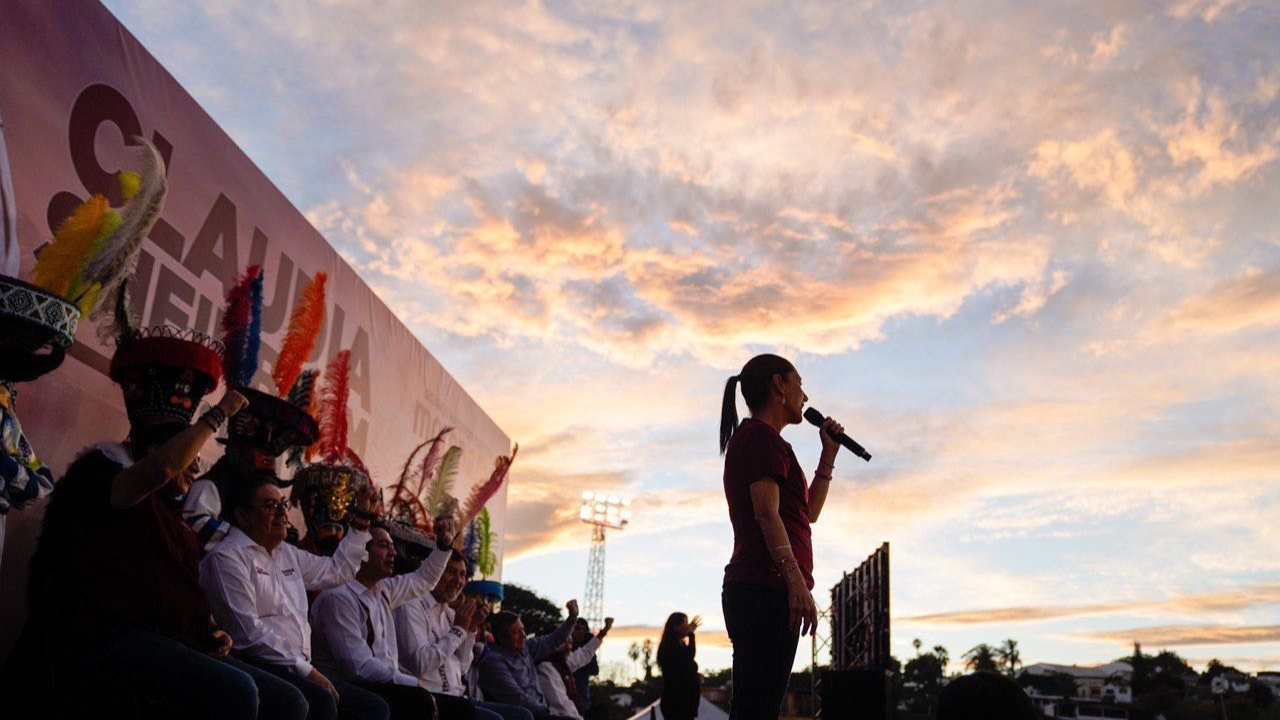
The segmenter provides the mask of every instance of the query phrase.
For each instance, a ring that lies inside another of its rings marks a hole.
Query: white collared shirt
[[[291,668],[304,677],[312,670],[311,629],[308,623],[306,592],[331,588],[352,579],[367,555],[366,546],[371,537],[368,531],[353,530],[344,537],[332,558],[317,556],[284,542],[270,552],[233,526],[224,540],[200,563],[200,582],[208,594],[217,623],[232,637],[234,649],[248,659]]]
[[[563,679],[552,663],[545,661],[538,663],[539,685],[552,715],[578,719],[582,717],[576,706],[569,698]],[[586,644],[570,653],[567,659],[567,665],[572,674],[588,664],[600,646],[602,641],[597,637],[592,637]]]
[[[393,609],[429,593],[439,581],[448,563],[451,551],[435,549],[415,572],[383,579],[372,591],[356,580],[323,592],[311,607],[316,667],[328,677],[352,682],[393,683],[400,685],[419,685],[418,678],[404,672],[400,668]]]
[[[393,609],[401,669],[423,681],[430,691],[446,695],[461,696],[464,690],[462,677],[472,663],[474,647],[474,635],[453,623],[456,616],[454,609],[436,599],[431,593]]]

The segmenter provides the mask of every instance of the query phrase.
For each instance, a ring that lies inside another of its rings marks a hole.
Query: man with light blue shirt
[[[559,720],[565,716],[553,715],[540,688],[537,662],[555,653],[570,637],[578,615],[578,602],[572,599],[565,605],[569,616],[557,630],[549,635],[528,640],[520,616],[507,611],[499,612],[491,618],[490,625],[494,640],[478,663],[480,688],[486,700],[523,707],[531,711],[537,720]]]

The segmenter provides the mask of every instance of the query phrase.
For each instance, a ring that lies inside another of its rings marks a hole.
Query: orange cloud
[[[1163,600],[1103,603],[1065,606],[1028,606],[935,613],[898,618],[898,622],[943,625],[962,625],[1042,621],[1089,615],[1143,613],[1161,612],[1198,615],[1209,613],[1219,613],[1280,604],[1280,583],[1264,583],[1246,586],[1227,591],[1184,595]]]
[[[1204,645],[1223,645],[1271,643],[1280,641],[1280,625],[1258,626],[1192,625],[1169,625],[1138,628],[1123,630],[1081,634],[1074,636],[1086,639],[1110,641],[1122,644],[1139,643],[1152,647],[1170,647]]]

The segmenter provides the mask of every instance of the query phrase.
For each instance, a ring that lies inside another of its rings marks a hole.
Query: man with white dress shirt
[[[466,688],[463,679],[472,663],[476,643],[475,630],[483,625],[489,614],[488,605],[480,598],[463,600],[456,608],[451,607],[461,593],[467,579],[467,563],[464,555],[455,549],[440,580],[430,593],[393,609],[401,667],[408,673],[418,677],[436,697],[442,720],[451,720],[452,715],[473,717],[477,720],[534,720],[529,710],[517,706],[475,701],[473,709],[463,708],[474,703],[463,697]],[[441,696],[449,696],[457,699],[443,700]]]
[[[585,667],[595,656],[603,640],[612,628],[614,621],[613,617],[606,617],[600,631],[579,648],[574,650],[572,636],[566,640],[559,650],[538,663],[539,685],[550,711],[555,715],[582,720],[582,715],[575,699],[577,695],[575,686],[572,693],[575,697],[571,698],[570,686],[575,682],[572,674]]]
[[[439,522],[436,528],[436,547],[418,569],[410,573],[394,576],[396,555],[392,538],[385,528],[375,527],[368,545],[368,556],[353,580],[322,593],[311,609],[316,666],[328,675],[358,685],[381,697],[390,705],[392,720],[429,720],[436,717],[436,701],[420,679],[401,670],[393,609],[429,593],[439,581],[451,556],[454,535],[451,523]]]
[[[357,498],[352,528],[332,557],[318,557],[285,542],[289,506],[271,476],[261,476],[236,483],[228,494],[232,523],[226,536],[200,564],[200,582],[208,594],[218,623],[231,636],[236,656],[285,680],[301,691],[308,704],[307,720],[332,720],[338,718],[357,720],[387,720],[391,711],[380,697],[344,682],[328,678],[312,664],[307,592],[329,589],[351,579],[366,556],[365,546],[370,538],[368,516],[376,514],[379,502],[372,486],[363,489]]]

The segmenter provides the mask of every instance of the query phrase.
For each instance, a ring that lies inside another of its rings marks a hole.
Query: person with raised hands
[[[392,537],[384,526],[373,526],[367,547],[368,555],[353,580],[323,592],[312,606],[312,625],[315,666],[327,677],[352,683],[382,697],[390,707],[392,720],[423,720],[438,717],[435,700],[422,680],[401,670],[393,609],[429,593],[439,582],[451,557],[455,536],[452,523],[441,522],[436,524],[433,550],[414,572],[395,575],[397,555]]]
[[[579,706],[579,698],[573,674],[588,665],[594,658],[602,642],[612,628],[614,621],[613,617],[606,617],[602,628],[580,647],[574,649],[572,634],[561,647],[538,663],[539,684],[551,712],[556,715],[581,720],[582,716]]]
[[[536,663],[556,652],[569,640],[579,614],[577,599],[566,603],[568,617],[556,631],[545,636],[528,639],[521,617],[508,611],[502,611],[491,617],[490,626],[494,640],[479,662],[479,684],[486,700],[519,706],[530,710],[536,720],[572,720],[572,716],[557,715],[550,708],[540,686]]]
[[[226,537],[201,561],[200,580],[209,595],[215,617],[232,638],[234,650],[241,659],[275,675],[299,689],[308,702],[308,720],[344,718],[355,720],[387,720],[390,712],[386,702],[374,694],[339,680],[331,680],[313,666],[307,592],[323,591],[351,580],[368,554],[365,547],[371,537],[368,515],[380,513],[381,503],[375,488],[367,484],[358,491],[351,528],[332,557],[314,555],[285,542],[289,525],[287,516],[290,506],[271,475],[243,478],[229,488],[227,510],[232,521]]]

